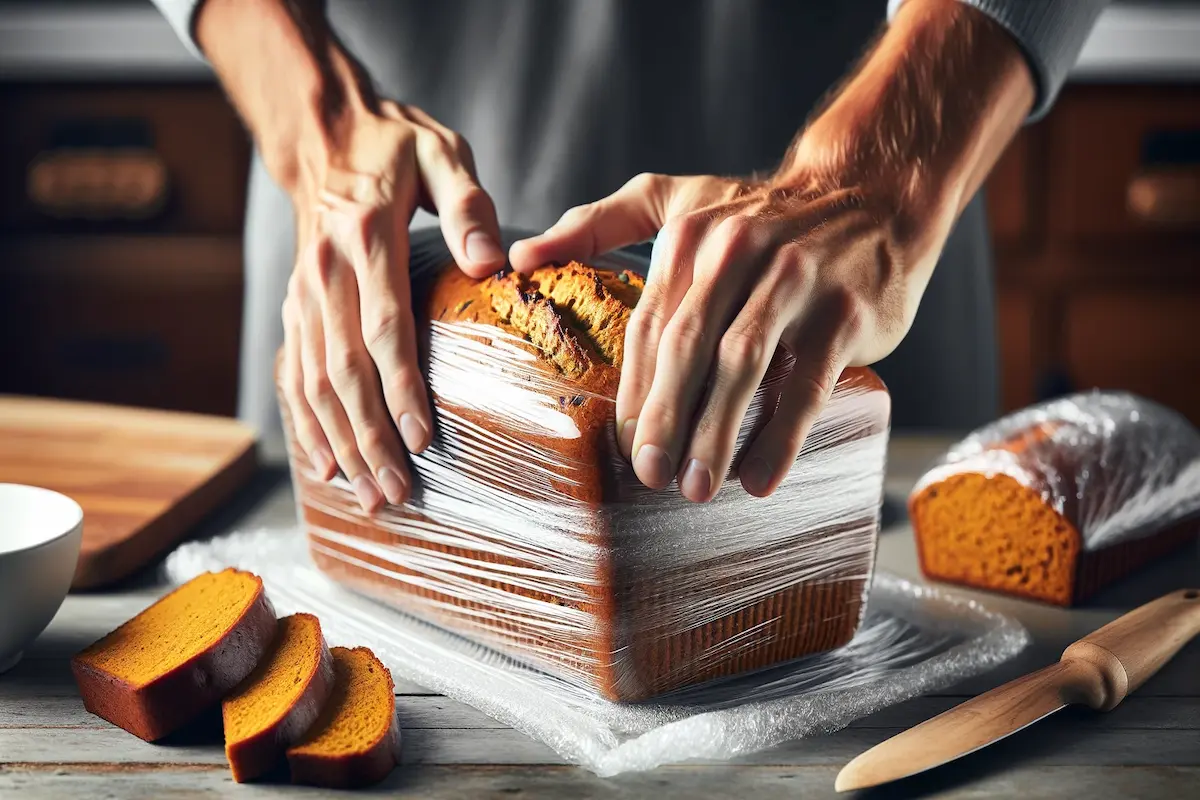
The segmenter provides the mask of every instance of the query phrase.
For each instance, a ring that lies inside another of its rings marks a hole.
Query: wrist
[[[818,189],[856,190],[870,206],[889,218],[899,243],[923,245],[920,250],[940,249],[940,242],[1026,116],[1034,98],[1032,78],[1017,45],[1006,32],[980,12],[955,0],[906,0],[882,39],[852,78],[797,139],[773,180],[783,186],[799,180]]]
[[[196,39],[215,68],[226,90],[253,137],[269,173],[283,189],[294,196],[305,191],[306,177],[337,148],[360,117],[371,113],[377,104],[363,70],[338,42],[326,24],[321,3],[274,0],[206,0],[196,24]]]

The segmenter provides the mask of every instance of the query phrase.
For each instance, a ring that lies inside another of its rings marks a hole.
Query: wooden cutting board
[[[72,588],[95,588],[122,579],[161,555],[187,534],[192,527],[253,477],[256,467],[254,431],[233,419],[192,414],[78,402],[0,395],[0,481],[45,487],[71,496],[85,511],[82,548]]]

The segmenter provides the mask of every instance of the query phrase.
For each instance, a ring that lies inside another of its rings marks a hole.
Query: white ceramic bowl
[[[79,555],[83,524],[83,511],[77,503],[64,495],[42,488],[12,484],[0,484],[0,674],[16,665],[24,651],[52,620],[68,593]]]

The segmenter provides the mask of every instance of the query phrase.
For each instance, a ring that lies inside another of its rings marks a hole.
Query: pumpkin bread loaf
[[[222,702],[222,711],[226,753],[235,782],[244,782],[260,777],[283,763],[286,748],[300,740],[322,712],[333,688],[334,676],[333,659],[323,637],[318,619],[310,614],[296,614],[280,619],[275,647],[260,662],[254,672]]]
[[[200,575],[175,590],[75,656],[70,664],[87,710],[145,740],[154,741],[174,731],[214,705],[253,671],[274,641],[278,621],[258,576],[231,569]]]
[[[593,267],[574,262],[521,275],[509,272],[474,281],[450,263],[414,288],[423,365],[433,398],[435,438],[426,452],[413,457],[414,497],[402,506],[388,506],[370,518],[361,512],[345,481],[321,482],[294,437],[285,399],[280,398],[298,501],[314,561],[324,572],[354,589],[615,700],[632,701],[838,647],[853,637],[861,618],[873,566],[890,410],[886,389],[869,369],[846,370],[789,478],[771,498],[750,498],[732,476],[710,504],[689,504],[674,485],[658,493],[643,487],[616,448],[614,411],[627,327],[645,284],[642,275],[628,269]],[[742,426],[743,443],[770,417],[792,362],[776,352]]]
[[[1200,528],[1200,435],[1175,412],[1131,395],[1095,392],[1077,395],[1024,410],[976,432],[955,446],[917,485],[908,501],[922,572],[929,578],[1065,606],[1080,603],[1108,584],[1196,538]]]
[[[395,708],[394,685],[389,671],[368,648],[360,647],[352,649],[337,647],[332,649],[335,676],[332,694],[323,713],[301,742],[286,751],[293,783],[333,788],[354,788],[379,783],[399,764],[401,735]]]

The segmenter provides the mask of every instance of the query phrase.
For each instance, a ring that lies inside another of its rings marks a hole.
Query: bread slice
[[[186,583],[76,655],[70,664],[87,710],[145,740],[154,742],[177,729],[217,702],[251,673],[275,640],[277,617],[264,591],[261,579],[250,573],[229,569],[221,572],[203,574]]]
[[[368,648],[361,647],[352,649],[335,647],[332,651],[336,678],[333,692],[325,712],[302,742],[286,751],[293,782],[331,788],[355,788],[377,783],[387,776],[399,762],[401,735],[395,711],[394,685],[389,671]]]
[[[324,640],[318,618],[309,614],[296,614],[280,619],[276,646],[259,664],[255,671],[223,701],[222,710],[226,753],[235,782],[245,782],[264,775],[283,762],[287,747],[301,739],[323,711],[334,685],[334,669],[332,656]]]

